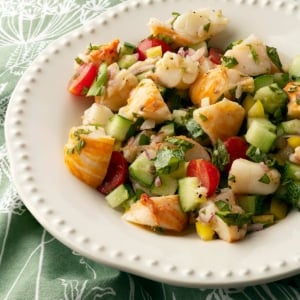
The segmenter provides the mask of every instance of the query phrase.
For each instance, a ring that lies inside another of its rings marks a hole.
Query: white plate
[[[269,45],[276,47],[287,61],[300,51],[299,14],[297,4],[291,1],[205,0],[150,0],[146,1],[129,1],[115,7],[85,26],[59,39],[49,46],[34,62],[21,79],[14,92],[7,111],[5,130],[12,171],[17,189],[24,203],[39,222],[61,242],[85,256],[101,263],[151,279],[177,285],[193,287],[210,287],[241,286],[265,282],[285,277],[300,272],[300,244],[299,240],[300,214],[295,211],[277,225],[258,233],[250,235],[242,242],[231,244],[218,240],[204,243],[193,234],[184,237],[160,235],[144,230],[122,221],[120,213],[109,208],[99,193],[80,182],[70,174],[63,162],[63,146],[66,142],[69,128],[80,123],[80,117],[87,103],[73,98],[66,92],[66,86],[73,72],[73,58],[90,43],[107,42],[118,36],[123,41],[136,42],[150,33],[146,25],[150,16],[155,16],[161,19],[166,19],[175,11],[179,12],[206,7],[223,10],[224,15],[230,18],[230,24],[221,43],[243,38],[254,32]]]

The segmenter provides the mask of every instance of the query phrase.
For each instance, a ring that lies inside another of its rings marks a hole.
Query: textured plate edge
[[[218,287],[222,286],[226,287],[253,284],[259,282],[256,278],[252,280],[242,281],[240,277],[246,278],[254,272],[242,269],[240,274],[232,273],[230,270],[219,277],[222,282],[217,282],[211,283],[215,276],[210,271],[204,272],[201,276],[192,269],[179,270],[177,266],[165,266],[169,271],[164,272],[182,272],[181,276],[187,279],[186,281],[168,280],[164,277],[158,276],[150,277],[142,271],[137,273],[134,269],[124,267],[123,270],[149,278],[173,284],[182,285],[193,287]],[[144,5],[157,5],[162,2],[171,2],[172,0],[168,1],[158,0],[150,0],[146,1],[130,1],[124,2],[109,9],[99,17],[87,23],[83,28],[93,27],[94,23],[109,22],[115,18],[118,14],[122,14],[129,9],[136,9]],[[26,192],[33,196],[43,205],[43,197],[40,197],[32,179],[30,169],[30,165],[26,164],[28,153],[23,149],[27,142],[20,140],[19,145],[24,151],[19,158],[24,165],[24,182],[28,182],[29,186]],[[12,95],[11,99],[19,98],[19,105],[26,105],[26,98],[22,96],[29,92],[26,86],[21,86],[26,79],[29,83],[32,79],[31,74],[36,67],[36,63],[40,58],[39,56],[32,64],[32,65],[24,74]],[[283,1],[241,1],[225,1],[228,2],[235,2],[242,5],[262,5],[273,6],[277,8],[287,7],[289,13],[291,4],[292,9],[298,9],[298,6],[292,6],[296,3],[293,1],[287,4]],[[88,29],[78,28],[68,34],[49,44],[49,45],[42,54],[46,56],[50,49],[61,43],[67,43],[69,38],[76,34],[83,34]],[[15,133],[10,132],[9,124],[5,121],[5,135],[6,141],[13,135],[17,137],[20,133],[19,129],[18,118],[16,118],[14,125]],[[144,260],[147,267],[160,269],[158,260],[147,261],[147,258],[143,259],[142,256],[135,256],[134,260],[142,262]],[[14,107],[11,100],[7,109],[6,115],[14,116],[22,114],[22,107]],[[259,280],[260,283],[282,278],[293,274],[288,269],[286,272],[282,272],[278,275],[275,275]],[[112,252],[107,256],[113,256],[118,262],[118,257],[125,260],[123,253],[111,249]],[[13,152],[11,143],[7,142],[7,147],[9,155],[9,161],[13,160],[11,153]],[[44,222],[40,222],[49,232],[55,236],[55,232]],[[27,204],[29,210],[36,214],[36,206]],[[198,277],[204,281],[200,283],[193,282],[189,279]],[[53,218],[54,211],[50,208],[45,213]],[[110,266],[121,269],[119,263],[109,263]],[[288,268],[289,263],[284,262],[281,266],[281,269]],[[72,248],[74,248],[74,243],[68,243],[64,240],[62,242]],[[270,267],[262,268],[262,272],[270,272]],[[89,243],[89,239],[83,238],[81,243]],[[25,191],[21,186],[17,184],[17,190]],[[62,221],[57,225],[62,226],[68,226]],[[96,258],[87,254],[83,254],[92,259]],[[16,178],[17,174],[13,174],[13,177]],[[294,259],[299,263],[298,258]],[[106,263],[104,259],[101,263]],[[16,111],[12,112],[13,108]],[[295,273],[299,270],[294,270]]]

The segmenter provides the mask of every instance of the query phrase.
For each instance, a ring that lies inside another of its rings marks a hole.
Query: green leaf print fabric
[[[12,181],[4,136],[4,123],[6,108],[16,84],[28,66],[50,42],[90,20],[108,8],[121,2],[120,0],[0,0],[0,299],[18,300],[47,299],[71,300],[92,299],[142,299],[146,300],[166,299],[211,300],[234,299],[242,300],[257,299],[300,299],[300,275],[272,283],[244,288],[218,289],[202,289],[177,287],[153,281],[129,274],[94,262],[78,254],[62,244],[41,227],[25,207],[20,199]]]

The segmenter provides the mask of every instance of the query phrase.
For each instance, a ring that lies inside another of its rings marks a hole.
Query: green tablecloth
[[[172,286],[134,276],[103,265],[98,264],[79,255],[59,242],[42,228],[28,211],[22,203],[12,182],[4,135],[4,121],[7,104],[18,80],[32,61],[49,42],[92,19],[111,6],[118,4],[122,0],[0,0],[0,156],[0,299],[129,299],[216,299],[300,299],[300,275],[273,283],[241,289],[191,289]]]

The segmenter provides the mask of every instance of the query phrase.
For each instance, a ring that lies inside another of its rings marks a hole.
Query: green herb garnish
[[[221,61],[223,66],[228,68],[232,68],[238,64],[238,62],[235,57],[231,56],[223,56],[221,59]]]

